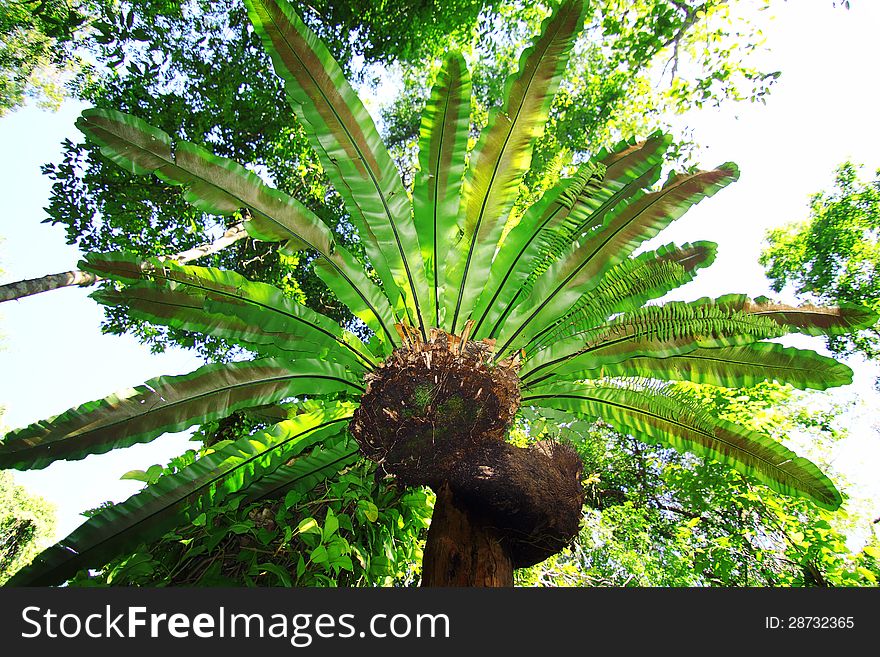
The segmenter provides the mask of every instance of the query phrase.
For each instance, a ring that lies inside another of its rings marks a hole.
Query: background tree
[[[859,166],[847,161],[836,169],[833,190],[818,192],[811,197],[808,219],[769,231],[766,238],[768,243],[760,258],[775,291],[780,291],[789,284],[795,293],[820,303],[856,302],[880,310],[880,171],[873,180],[866,181],[859,178]],[[880,356],[880,328],[874,327],[829,338],[828,347],[832,352],[843,355],[858,353],[871,360]]]
[[[29,99],[36,100],[39,106],[49,109],[56,108],[67,94],[66,85],[79,73],[85,73],[88,69],[86,62],[76,49],[88,43],[90,24],[100,13],[112,10],[113,3],[106,0],[80,0],[74,3],[67,0],[0,0],[0,116],[21,106]]]
[[[138,43],[152,43],[151,34],[159,22],[195,16],[212,9],[209,2],[178,0],[151,0],[147,2],[117,2],[110,0],[1,0],[0,5],[0,116],[21,106],[27,98],[36,99],[41,107],[54,108],[69,94],[77,95],[77,88],[94,73],[93,58],[120,68],[131,53],[128,46]],[[336,2],[321,0],[310,4],[305,18],[333,49],[339,59],[347,63],[357,54],[366,64],[396,60],[411,61],[438,55],[438,45],[453,39],[467,39],[480,9],[498,2],[494,0],[458,0],[454,2],[384,3],[380,5],[368,1]],[[77,74],[81,80],[72,83]]]
[[[11,473],[3,471],[0,474],[0,586],[20,569],[28,565],[38,553],[53,541],[55,530],[55,511],[53,506],[41,497],[31,494],[22,486],[15,484]]]
[[[586,463],[588,493],[583,528],[573,548],[516,575],[522,585],[580,586],[589,585],[634,586],[876,586],[880,575],[880,541],[871,518],[850,499],[842,510],[832,513],[755,486],[736,473],[705,460],[647,444],[614,431],[605,424],[578,423],[568,428]],[[801,449],[833,473],[831,450],[847,434],[838,417],[843,410],[821,393],[804,393],[771,382],[736,391],[708,386],[688,385],[689,393],[730,419]],[[845,482],[840,473],[833,474],[836,481]]]

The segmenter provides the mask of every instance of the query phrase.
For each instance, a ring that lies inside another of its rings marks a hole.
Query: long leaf
[[[580,168],[572,178],[562,180],[525,211],[523,217],[504,239],[504,244],[492,262],[489,278],[476,304],[472,316],[475,320],[473,331],[474,337],[495,337],[506,319],[518,303],[527,298],[535,282],[572,243],[580,240],[588,232],[602,226],[608,214],[621,203],[634,200],[644,194],[643,189],[655,182],[659,175],[663,155],[671,138],[659,133],[640,143],[623,142],[611,153],[604,150]]]
[[[191,293],[205,295],[203,307],[206,312],[234,316],[248,323],[259,324],[262,331],[285,331],[324,347],[334,346],[372,368],[375,362],[368,348],[354,335],[341,329],[334,321],[284,297],[280,290],[268,284],[250,281],[237,273],[213,268],[177,265],[173,263],[158,263],[152,266],[144,264],[136,268],[129,263],[136,258],[128,253],[88,254],[80,266],[85,270],[94,272],[110,278],[116,278],[120,269],[122,274],[119,278],[124,281],[133,281],[135,268],[140,274],[140,280],[172,286],[176,290],[183,286]],[[98,299],[113,301],[116,297],[98,294]]]
[[[524,396],[523,403],[552,408],[575,413],[588,418],[602,418],[617,428],[647,442],[668,445],[680,451],[687,451],[725,464],[783,494],[808,498],[823,508],[833,510],[841,506],[841,497],[831,481],[812,463],[770,438],[716,417],[686,398],[668,391],[628,388],[611,385],[586,386],[560,383],[545,386]]]
[[[57,416],[8,433],[0,444],[0,468],[39,469],[59,459],[76,460],[91,454],[102,454],[116,448],[148,442],[165,433],[180,431],[196,424],[223,417],[236,410],[268,404],[289,397],[343,392],[362,393],[363,389],[343,366],[320,360],[298,360],[294,370],[286,363],[272,359],[262,359],[257,361],[206,365],[186,375],[157,377],[140,386],[71,409]]]
[[[391,330],[396,321],[388,301],[381,289],[365,276],[367,284],[359,280],[355,286],[351,278],[342,274],[340,269],[334,262],[321,258],[314,261],[312,265],[315,273],[328,287],[337,299],[347,306],[354,316],[362,320],[376,337],[369,340],[371,348],[376,342],[375,353],[389,354],[399,341],[396,332],[392,335]],[[359,266],[352,255],[339,249],[334,256],[346,262],[347,271],[357,270]]]
[[[289,101],[335,189],[340,193],[360,234],[368,256],[384,284],[386,293],[394,299],[396,312],[409,314],[410,323],[421,328],[423,337],[427,337],[424,310],[430,306],[430,296],[417,234],[412,219],[412,207],[395,164],[389,155],[371,118],[330,53],[285,0],[245,0],[251,21],[273,61],[276,73],[283,78]]]
[[[483,286],[498,243],[517,194],[520,179],[529,168],[534,141],[543,134],[551,104],[563,75],[576,35],[580,31],[587,5],[581,0],[565,0],[543,24],[540,37],[521,57],[519,71],[508,80],[503,108],[494,110],[473,154],[465,178],[462,207],[463,221],[463,238],[453,253],[448,275],[449,284],[444,301],[448,330],[454,333],[470,312]]]
[[[520,378],[529,386],[554,377],[571,378],[602,366],[611,365],[636,356],[662,358],[688,353],[696,349],[743,345],[796,332],[812,335],[833,335],[873,325],[877,320],[877,314],[865,307],[845,305],[841,307],[791,306],[775,304],[764,298],[753,300],[744,295],[732,294],[713,299],[707,297],[690,302],[672,302],[627,313],[605,325],[548,343],[544,348],[530,354]]]
[[[526,344],[531,337],[563,316],[581,296],[597,286],[605,272],[628,256],[641,244],[684,214],[691,206],[721,189],[738,177],[738,168],[730,162],[714,170],[672,176],[660,190],[646,195],[609,216],[604,226],[573,246],[569,254],[557,262],[537,281],[530,297],[517,307],[499,336],[499,356],[517,343]]]
[[[363,374],[371,368],[349,351],[340,349],[337,342],[328,342],[323,334],[313,335],[311,331],[302,331],[303,326],[278,313],[254,306],[251,313],[242,312],[242,307],[212,303],[205,295],[175,283],[164,285],[144,282],[127,286],[121,290],[104,290],[91,294],[91,298],[105,305],[124,306],[130,316],[174,328],[215,336],[235,343],[264,357],[273,357],[291,361],[301,358],[318,358],[335,362]],[[216,311],[232,311],[228,312],[209,312],[206,308]]]
[[[771,319],[740,312],[733,308],[700,302],[670,302],[661,306],[648,306],[620,316],[603,325],[552,343],[530,356],[520,378],[528,385],[534,385],[551,376],[560,376],[619,362],[637,356],[667,357],[688,352],[700,347],[716,347],[749,344],[760,340],[780,337],[789,332]]]
[[[185,200],[208,213],[227,215],[247,207],[251,212],[245,227],[253,238],[270,241],[295,240],[304,247],[315,249],[323,257],[328,273],[325,278],[334,290],[347,290],[346,298],[353,312],[367,321],[375,332],[392,344],[396,339],[393,314],[387,301],[351,255],[336,244],[331,231],[317,216],[297,200],[264,184],[258,176],[233,161],[213,155],[204,149],[184,141],[173,142],[169,135],[133,116],[106,109],[91,109],[83,112],[76,126],[93,141],[101,146],[102,153],[127,170],[139,175],[154,174],[171,184],[185,187]]]
[[[459,53],[452,53],[447,58],[439,73],[429,101],[422,115],[419,146],[419,169],[413,188],[414,222],[418,233],[427,276],[433,291],[431,301],[433,326],[441,327],[441,294],[446,285],[445,262],[457,236],[457,215],[459,207],[469,132],[469,119],[471,95],[471,82],[465,61]]]
[[[83,567],[99,567],[122,551],[158,537],[178,523],[193,518],[205,507],[218,504],[228,495],[247,490],[252,483],[269,474],[319,441],[329,438],[343,430],[352,413],[351,405],[338,405],[300,415],[269,430],[238,439],[217,451],[204,456],[177,473],[162,476],[158,481],[122,503],[99,512],[67,537],[38,556],[31,565],[18,572],[7,584],[14,586],[43,586],[61,584]]]
[[[609,377],[639,377],[709,384],[726,387],[749,387],[764,381],[774,380],[801,389],[824,389],[850,384],[852,380],[852,369],[834,359],[822,356],[812,351],[788,348],[776,343],[761,342],[742,346],[713,348],[698,348],[682,354],[661,358],[639,355],[617,363],[607,364],[594,369],[568,373],[566,379],[593,379]]]

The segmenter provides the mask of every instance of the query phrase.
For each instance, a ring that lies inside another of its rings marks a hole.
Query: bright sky
[[[880,2],[854,2],[850,11],[832,7],[831,0],[774,2],[776,19],[763,28],[771,51],[764,68],[784,72],[766,104],[708,110],[685,117],[699,142],[708,145],[698,159],[706,168],[731,160],[741,166],[741,180],[693,209],[661,235],[663,243],[709,239],[720,244],[718,261],[682,292],[682,298],[736,292],[770,294],[757,259],[766,228],[806,217],[809,194],[831,186],[833,168],[848,158],[866,165],[865,176],[880,166],[880,127],[878,123],[876,62],[880,61]],[[0,351],[0,404],[6,408],[5,425],[22,426],[158,375],[184,373],[200,365],[196,357],[181,351],[153,356],[133,339],[100,335],[101,309],[82,289],[67,289],[0,305],[0,333],[5,334],[5,351]],[[73,123],[82,106],[67,106],[56,115],[29,108],[0,119],[0,190],[5,203],[0,220],[0,266],[5,272],[2,283],[76,268],[79,255],[74,247],[65,245],[63,229],[42,224],[51,182],[39,173],[40,164],[60,160],[60,140],[81,138]],[[118,480],[124,472],[164,462],[188,447],[185,435],[165,436],[151,443],[75,462],[57,463],[40,472],[15,473],[16,480],[58,505],[60,538],[82,522],[79,512],[109,499],[120,501],[138,490],[140,483]],[[871,512],[880,516],[880,437],[876,426],[880,402],[870,386],[880,367],[852,361],[857,383],[834,393],[858,401],[848,422],[851,438],[837,448],[833,464],[854,484],[846,492],[873,499]],[[797,344],[821,350],[820,341],[811,340]]]
[[[154,356],[134,339],[100,334],[101,307],[87,296],[92,290],[71,287],[0,305],[0,334],[2,338],[0,356],[0,403],[7,411],[0,421],[12,429],[60,413],[71,407],[141,383],[158,375],[186,373],[202,365],[198,358],[182,350]],[[83,106],[70,106],[55,114],[28,108],[0,119],[0,191],[7,201],[0,223],[0,266],[4,271],[2,283],[75,269],[80,256],[76,247],[65,245],[64,229],[40,223],[46,216],[42,208],[47,205],[52,182],[40,173],[40,164],[59,160],[63,138],[81,139],[73,124]],[[145,469],[155,463],[164,463],[190,446],[185,435],[167,435],[153,442],[74,462],[58,462],[41,471],[14,473],[16,481],[53,502],[58,510],[58,538],[64,537],[84,520],[80,512],[108,500],[121,501],[137,491],[142,483],[118,478],[131,469]]]

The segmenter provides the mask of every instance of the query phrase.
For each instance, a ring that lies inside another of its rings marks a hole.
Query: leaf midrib
[[[209,486],[234,471],[267,454],[272,451],[285,445],[291,441],[339,422],[350,420],[351,416],[347,416],[325,422],[305,430],[277,444],[249,457],[229,468],[224,470],[207,481],[190,489],[183,495],[177,494],[173,504],[179,504],[181,500]],[[135,527],[148,521],[172,505],[166,504],[165,506],[154,511],[132,523],[112,533],[109,538],[105,538],[98,544],[92,546],[81,552],[77,551],[72,545],[66,544],[64,540],[60,541],[56,546],[73,552],[76,558],[98,548],[103,544],[129,531],[133,531]],[[63,562],[54,566],[53,571],[61,568],[68,562]],[[309,475],[307,473],[299,478]]]
[[[357,142],[351,135],[341,117],[334,106],[329,100],[308,67],[288,40],[286,31],[279,26],[272,11],[266,12],[281,37],[293,55],[299,62],[301,67],[311,79],[317,89],[345,132],[364,165],[381,201],[385,213],[393,232],[397,248],[406,272],[408,284],[411,291],[423,338],[427,341],[427,335],[413,278],[405,251],[400,241],[398,230],[383,191]],[[357,203],[359,210],[361,204]]]
[[[24,451],[36,449],[48,451],[54,451],[52,447],[61,444],[64,439],[86,436],[90,433],[98,431],[105,431],[136,418],[141,419],[152,413],[174,408],[173,407],[197,401],[226,390],[234,390],[251,386],[257,386],[285,380],[291,380],[301,378],[337,381],[346,384],[363,393],[364,388],[343,378],[331,375],[313,374],[290,374],[292,375],[268,377],[259,380],[236,384],[229,386],[223,386],[189,397],[162,404],[158,399],[152,406],[141,413],[109,423],[70,433],[50,441],[12,451],[10,455]],[[153,392],[161,397],[162,393],[154,388],[150,388]],[[256,363],[258,367],[263,366],[256,361],[250,361]]]
[[[523,402],[538,399],[567,399],[584,400],[614,407],[628,414],[638,414],[656,418],[687,430],[695,432],[727,445],[734,450],[745,451],[730,441],[702,429],[684,424],[676,420],[667,418],[662,415],[619,403],[585,395],[567,394],[555,394],[535,395],[523,397]],[[785,474],[805,486],[800,490],[816,491],[815,487],[807,484],[803,479],[791,473],[781,469],[781,466],[793,461],[791,457],[778,465],[752,452],[746,452],[753,458],[766,464],[774,470]],[[827,499],[824,495],[816,494],[816,498]]]

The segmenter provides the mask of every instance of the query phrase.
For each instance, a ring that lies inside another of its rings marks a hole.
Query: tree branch
[[[700,12],[705,12],[713,2],[708,0],[702,4],[694,6],[690,6],[685,3],[674,0],[670,0],[671,4],[684,13],[684,18],[676,33],[663,42],[658,50],[662,50],[672,45],[673,49],[672,55],[664,68],[664,73],[669,64],[672,63],[671,77],[673,80],[676,76],[679,62],[679,48],[682,40],[688,31],[696,25],[699,21],[698,16]],[[720,0],[718,4],[725,4],[728,0]]]
[[[26,297],[56,289],[73,286],[87,287],[100,282],[101,278],[94,274],[78,270],[66,272],[0,285],[0,303]],[[185,264],[220,251],[248,235],[242,223],[238,223],[226,230],[224,234],[214,242],[196,247],[171,256],[163,256],[158,259],[162,262],[174,261],[179,264]]]

